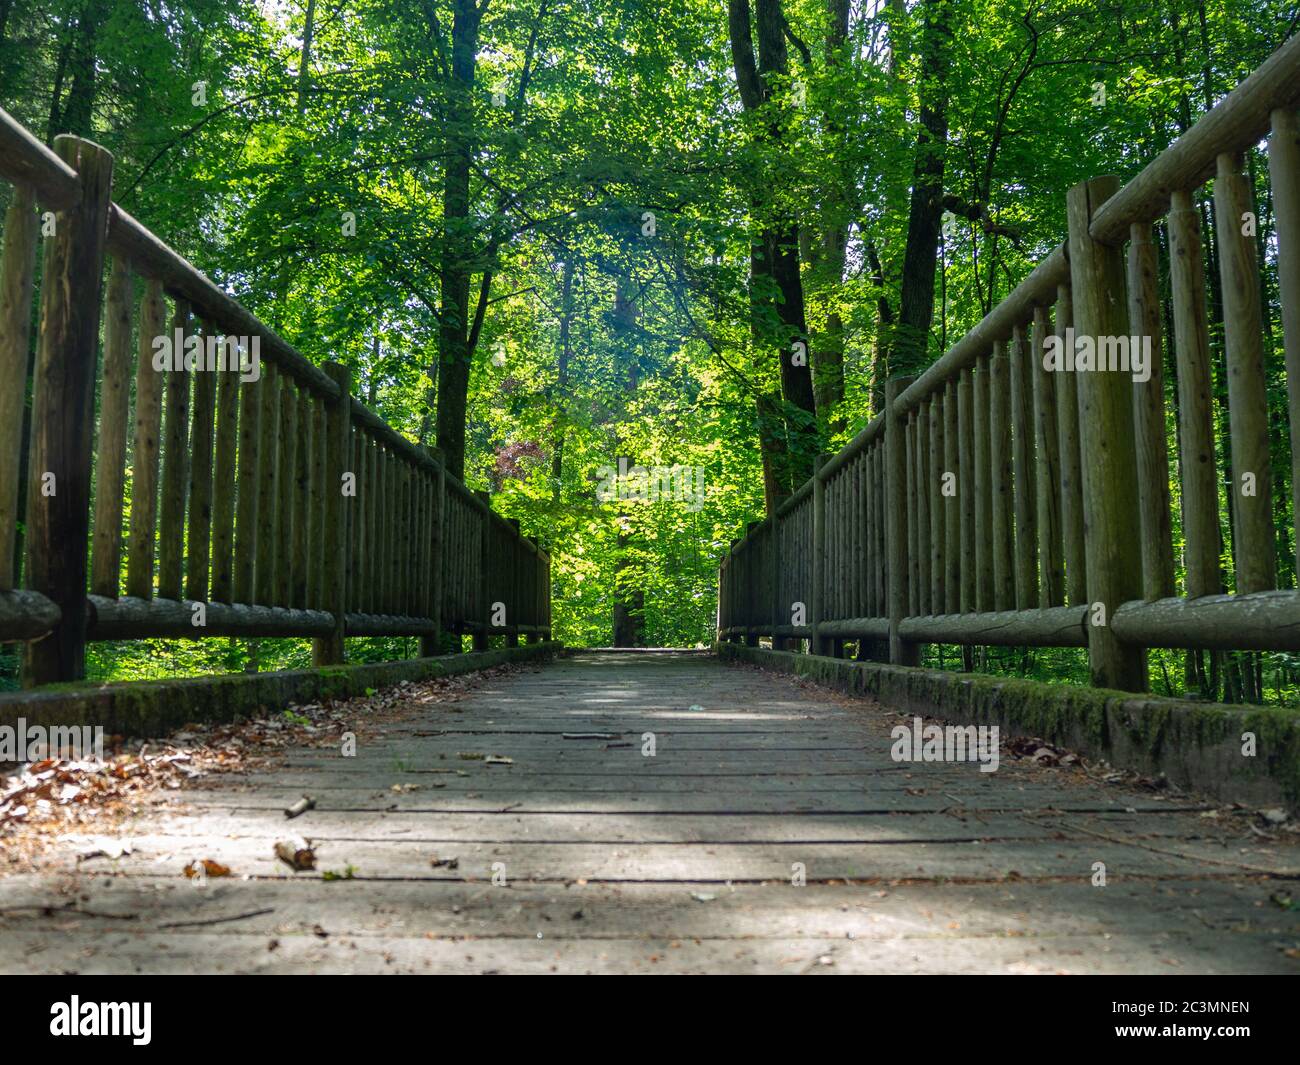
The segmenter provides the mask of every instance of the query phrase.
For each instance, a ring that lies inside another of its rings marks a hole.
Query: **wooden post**
[[[919,662],[919,645],[903,641],[899,634],[899,627],[905,615],[907,600],[908,562],[907,558],[905,441],[906,421],[895,410],[897,397],[914,378],[902,377],[886,382],[885,428],[886,520],[886,547],[888,591],[890,663],[916,666]]]
[[[37,222],[34,190],[25,183],[15,186],[5,217],[3,236],[3,250],[0,254],[0,592],[14,589],[17,576],[15,572],[23,419],[22,414],[25,401],[29,338],[34,282]]]
[[[1235,575],[1235,592],[1243,595],[1276,587],[1276,555],[1272,508],[1272,465],[1269,449],[1269,416],[1264,365],[1262,321],[1256,237],[1244,234],[1246,216],[1252,212],[1253,202],[1249,180],[1242,172],[1238,155],[1225,153],[1218,156],[1214,195],[1223,306],[1233,484],[1229,485],[1233,500]],[[1283,291],[1282,300],[1296,297]]]
[[[56,215],[54,235],[45,241],[42,273],[40,329],[33,396],[26,538],[27,587],[44,595],[60,608],[61,616],[50,636],[24,646],[23,682],[25,686],[81,679],[85,665],[87,566],[94,414],[103,267],[113,169],[113,155],[92,142],[65,135],[55,138],[54,151],[78,173],[82,195],[78,203]]]
[[[1133,396],[1143,573],[1143,598],[1152,601],[1174,596],[1174,581],[1167,440],[1166,433],[1161,317],[1157,255],[1150,223],[1136,223],[1131,226],[1127,268],[1130,324],[1139,340],[1150,337],[1150,378],[1145,382],[1134,382]]]
[[[1137,494],[1131,375],[1094,370],[1077,374],[1085,514],[1088,518],[1087,553],[1088,596],[1092,604],[1088,619],[1089,663],[1095,686],[1136,691],[1146,690],[1146,650],[1118,641],[1109,623],[1121,603],[1141,597],[1141,549],[1132,527],[1132,507]],[[1119,179],[1109,175],[1077,184],[1068,194],[1069,247],[1075,323],[1079,335],[1096,338],[1129,336],[1122,250],[1096,242],[1088,232],[1095,210],[1119,189]]]
[[[113,261],[106,298],[104,329],[104,360],[101,390],[93,539],[91,590],[98,595],[117,599],[120,587],[124,480],[130,392],[133,295],[133,276],[128,264],[119,258]]]
[[[323,488],[326,520],[323,536],[324,551],[321,559],[323,590],[335,621],[333,634],[313,639],[313,664],[317,667],[344,663],[347,601],[347,582],[348,519],[354,511],[355,497],[344,497],[343,492],[344,475],[350,462],[351,410],[351,371],[337,362],[326,362],[321,368],[339,388],[339,398],[326,403],[326,436],[328,447]]]

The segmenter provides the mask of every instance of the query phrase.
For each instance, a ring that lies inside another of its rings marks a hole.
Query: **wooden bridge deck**
[[[68,838],[47,871],[0,880],[0,969],[9,972],[590,972],[1300,972],[1300,916],[1285,903],[1300,869],[1295,835],[1258,833],[1249,814],[1209,813],[1203,803],[1091,780],[1081,772],[1004,759],[997,773],[981,774],[974,764],[896,763],[890,757],[892,713],[697,654],[578,654],[545,667],[486,678],[455,704],[411,705],[349,759],[318,748],[299,748],[275,771],[208,782],[128,827],[135,849],[119,860],[76,863],[84,839]],[[317,848],[318,870],[293,874],[272,855],[276,839],[309,836]],[[228,864],[234,875],[196,888],[178,872],[192,856]],[[281,810],[304,792],[318,799],[318,808],[289,823]],[[41,914],[29,907],[71,900],[78,911]],[[1106,863],[1108,886],[1092,886],[1094,862]],[[791,884],[796,862],[806,867],[807,886]],[[641,753],[645,732],[655,733],[656,755]],[[501,755],[508,765],[461,755]]]

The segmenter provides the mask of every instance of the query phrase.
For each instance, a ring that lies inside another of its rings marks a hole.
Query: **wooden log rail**
[[[1300,651],[1300,591],[1279,587],[1265,367],[1259,216],[1242,154],[1267,137],[1290,427],[1292,492],[1300,479],[1300,36],[1291,40],[1126,185],[1109,176],[1081,183],[1066,196],[1069,236],[976,326],[917,378],[889,382],[884,410],[763,523],[754,524],[721,560],[718,638],[753,643],[768,635],[776,648],[806,638],[810,652],[842,656],[846,640],[856,642],[858,655],[914,665],[922,643],[1087,647],[1094,685],[1144,691],[1148,647],[1220,650]],[[1211,177],[1222,300],[1221,334],[1211,328],[1199,198]],[[1217,437],[1212,385],[1216,373],[1228,383],[1227,426]],[[1173,330],[1162,335],[1162,246]],[[1176,400],[1164,379],[1166,343],[1177,375]],[[1089,345],[1105,369],[1073,366]],[[1045,355],[1070,355],[1068,367],[1049,370]],[[1177,448],[1167,448],[1166,417],[1177,423]],[[1179,513],[1172,510],[1171,464],[1179,481]],[[1176,580],[1175,543],[1181,543],[1182,580]]]
[[[0,244],[0,641],[24,641],[23,679],[27,686],[84,677],[85,641],[177,636],[311,637],[317,664],[340,663],[346,636],[420,636],[424,653],[438,653],[440,633],[471,634],[480,648],[492,637],[540,639],[550,636],[550,556],[445,470],[437,454],[408,441],[352,395],[349,370],[338,364],[315,365],[111,200],[112,156],[91,142],[64,135],[49,150],[0,110],[0,176],[14,185]],[[23,552],[18,543],[28,353],[34,339],[37,349]],[[34,292],[39,210],[53,213],[53,236],[44,238],[41,292]],[[28,335],[34,298],[40,298],[40,336]],[[182,340],[181,358],[169,362],[164,341]]]

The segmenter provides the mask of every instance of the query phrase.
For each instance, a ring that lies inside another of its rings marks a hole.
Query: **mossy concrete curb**
[[[1079,686],[837,659],[723,643],[714,646],[721,659],[746,662],[768,669],[796,674],[851,694],[869,695],[899,712],[936,716],[960,724],[998,725],[1004,736],[1032,736],[1149,776],[1163,774],[1178,786],[1253,805],[1282,805],[1300,813],[1300,713],[1282,709],[1201,703]],[[1256,756],[1243,756],[1244,733],[1256,736]]]
[[[29,725],[102,725],[107,734],[135,738],[160,737],[189,723],[223,723],[275,712],[291,704],[352,697],[398,683],[461,674],[515,662],[550,658],[561,646],[548,642],[469,653],[368,664],[344,665],[317,669],[135,682],[52,685],[34,691],[0,695],[0,725],[14,725],[19,717]]]

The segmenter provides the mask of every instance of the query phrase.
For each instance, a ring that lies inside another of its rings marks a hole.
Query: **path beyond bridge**
[[[1300,971],[1298,920],[1286,901],[1300,869],[1300,850],[1280,834],[1260,834],[1250,813],[1101,779],[1076,768],[1046,768],[1004,752],[997,772],[981,773],[976,763],[899,763],[891,759],[893,712],[700,654],[576,653],[547,666],[479,677],[457,701],[421,702],[416,694],[349,759],[322,748],[294,748],[274,771],[202,780],[122,830],[134,849],[120,858],[77,862],[90,836],[65,835],[45,871],[0,880],[0,970],[11,972],[918,972],[1227,973]],[[295,874],[274,857],[274,843],[295,833],[314,841],[319,868]],[[194,856],[223,862],[233,874],[196,889],[179,871]],[[283,810],[306,793],[317,807],[287,824]],[[51,935],[50,905],[71,900],[52,920],[75,935]]]

